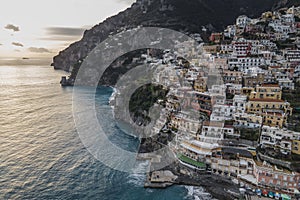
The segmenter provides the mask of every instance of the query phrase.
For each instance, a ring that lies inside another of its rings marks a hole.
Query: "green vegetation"
[[[226,93],[226,99],[228,100],[231,99],[229,100],[233,99],[235,95],[230,93]]]
[[[293,108],[293,114],[288,119],[288,128],[294,131],[300,132],[300,123],[299,125],[300,117],[300,84],[298,81],[295,85],[295,90],[293,91],[284,91],[282,95],[282,98],[290,103],[292,108]]]
[[[148,115],[149,109],[160,99],[164,101],[166,100],[166,96],[168,92],[168,91],[162,88],[164,87],[160,85],[148,84],[137,89],[131,97],[129,104],[129,108],[130,114],[133,120],[136,121],[140,121],[145,125],[149,123],[150,122],[150,118]]]
[[[254,34],[249,33],[245,32],[241,34],[243,38],[250,40],[257,40],[262,39],[260,37]]]
[[[239,129],[240,133],[240,138],[243,139],[251,141],[258,141],[260,134],[260,133],[259,129],[241,128]]]
[[[292,153],[291,157],[292,155],[292,160],[298,162],[300,162],[300,155]]]
[[[77,62],[73,67],[72,71],[71,72],[70,79],[71,79],[75,80],[79,70],[82,63],[82,60],[78,60]]]
[[[295,44],[293,44],[294,41],[290,39],[288,39],[284,41],[275,41],[276,46],[277,44],[278,49],[283,50],[281,49],[291,48],[295,47]]]
[[[189,164],[198,168],[204,169],[206,168],[206,164],[205,163],[196,161],[188,157],[181,154],[178,154],[177,157],[183,162]]]

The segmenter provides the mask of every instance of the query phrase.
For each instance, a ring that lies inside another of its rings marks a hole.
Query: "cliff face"
[[[201,33],[204,25],[209,31],[221,31],[228,25],[234,23],[234,20],[240,15],[244,14],[250,17],[258,17],[262,12],[283,7],[295,5],[300,5],[299,0],[138,0],[131,7],[115,16],[108,18],[103,22],[86,31],[80,41],[74,43],[54,57],[52,65],[56,69],[61,69],[67,71],[72,67],[78,64],[79,60],[83,60],[95,46],[104,40],[110,35],[122,30],[141,25],[144,26],[149,26],[169,28],[174,30],[194,33],[196,32]]]

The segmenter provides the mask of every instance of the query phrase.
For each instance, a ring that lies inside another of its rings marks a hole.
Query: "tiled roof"
[[[281,103],[285,101],[281,100],[275,99],[271,99],[263,98],[265,99],[252,98],[254,99],[249,99],[249,101],[253,101],[264,102],[277,102]]]
[[[262,87],[279,87],[279,85],[277,84],[262,84]]]

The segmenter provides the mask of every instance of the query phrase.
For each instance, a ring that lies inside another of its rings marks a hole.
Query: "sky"
[[[49,59],[68,46],[81,38],[84,31],[101,22],[108,17],[114,15],[130,6],[136,0],[3,0],[0,9],[0,64],[4,64],[13,60],[18,60],[25,57],[30,59],[39,58]]]

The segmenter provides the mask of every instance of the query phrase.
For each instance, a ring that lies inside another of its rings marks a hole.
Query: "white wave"
[[[128,177],[128,183],[135,184],[133,185],[139,186],[143,186],[145,182],[146,177],[146,173],[149,166],[149,162],[147,161],[143,162],[139,162],[133,170],[133,171]]]
[[[113,106],[114,104],[115,99],[117,94],[117,89],[112,87],[111,88],[113,89],[113,93],[111,95],[109,99],[109,105]]]
[[[186,197],[186,199],[197,200],[212,200],[212,198],[211,194],[207,193],[204,188],[200,187],[189,186],[185,186],[186,190],[187,188],[188,193]]]
[[[194,192],[194,187],[192,186],[185,186],[185,187],[188,191],[188,196],[193,196]]]
[[[197,200],[202,200],[197,196],[195,194],[194,199]]]

